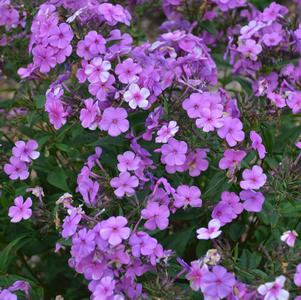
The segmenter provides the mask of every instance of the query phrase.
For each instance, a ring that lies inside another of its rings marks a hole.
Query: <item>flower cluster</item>
[[[29,177],[29,173],[28,169],[33,160],[37,159],[41,154],[36,150],[38,147],[38,143],[34,140],[30,140],[26,142],[20,140],[16,142],[12,150],[12,154],[13,154],[10,158],[8,163],[4,165],[4,170],[11,180],[15,180],[19,179],[21,180],[25,180]]]
[[[299,137],[301,102],[301,22],[297,27],[285,17],[289,15],[288,7],[273,2],[261,12],[246,0],[223,0],[197,1],[163,0],[162,8],[166,18],[156,39],[141,41],[134,29],[138,10],[145,1],[126,1],[127,7],[106,1],[78,1],[50,0],[38,6],[29,28],[29,52],[31,62],[17,71],[24,89],[26,110],[37,110],[35,114],[20,113],[32,126],[33,130],[21,130],[22,140],[27,133],[31,137],[27,142],[13,137],[12,155],[4,166],[4,172],[12,181],[30,179],[44,187],[48,203],[43,203],[44,192],[41,187],[15,189],[14,204],[7,209],[11,223],[30,219],[27,223],[46,233],[54,226],[61,238],[56,241],[55,253],[59,255],[68,247],[68,265],[86,280],[91,300],[147,299],[153,290],[153,277],[157,276],[156,284],[167,290],[180,278],[188,280],[192,290],[202,293],[206,300],[233,299],[289,299],[289,293],[284,285],[287,280],[301,286],[301,268],[295,259],[287,259],[298,243],[299,221],[284,223],[279,231],[273,230],[281,215],[299,213],[299,204],[294,202],[295,213],[286,201],[296,195],[295,188],[299,182],[300,141],[293,150],[274,146],[273,137],[288,129],[294,144]],[[0,4],[0,24],[9,29],[21,23],[20,14],[7,0]],[[29,286],[17,281],[12,287],[0,290],[0,299],[15,300],[14,291],[21,290],[28,294]],[[258,269],[260,264],[268,273],[272,268],[261,261],[276,257],[282,265],[272,270],[283,274],[272,278]],[[32,208],[32,198],[24,198],[25,189],[40,199],[40,205]],[[219,24],[211,33],[206,30],[208,21]],[[37,165],[30,177],[29,166],[37,159]],[[197,247],[188,253],[178,248],[178,244],[184,248]],[[187,263],[179,258],[175,261],[175,255],[194,261]],[[59,196],[58,189],[67,192],[53,204]],[[207,245],[215,246],[204,255]],[[271,237],[262,232],[272,229]],[[281,117],[281,112],[286,117],[287,127]],[[289,150],[292,154],[287,160],[285,156]],[[181,270],[174,276],[174,271],[171,267]],[[267,253],[266,246],[270,246],[271,256]],[[253,246],[254,255],[247,249]],[[276,253],[277,246],[284,254]],[[11,191],[12,186],[7,185],[6,190]],[[223,27],[218,18],[225,22]]]

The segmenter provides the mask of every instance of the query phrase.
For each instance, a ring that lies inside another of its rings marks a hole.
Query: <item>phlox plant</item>
[[[76,0],[21,1],[0,0],[0,153],[1,157],[0,186],[0,300],[30,299],[111,300],[139,299],[270,300],[301,299],[301,202],[301,1],[196,0],[128,1]]]

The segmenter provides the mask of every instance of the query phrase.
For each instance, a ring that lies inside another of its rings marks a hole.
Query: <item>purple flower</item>
[[[240,197],[242,201],[243,199],[243,205],[244,209],[250,212],[260,212],[262,209],[263,204],[265,199],[262,193],[261,192],[257,192],[250,190],[240,191]]]
[[[220,266],[214,266],[211,272],[208,272],[204,278],[204,288],[203,292],[206,297],[210,297],[220,299],[224,298],[231,294],[233,287],[236,282],[236,281],[233,275],[227,271],[224,267]]]
[[[22,219],[25,220],[29,219],[30,218],[32,214],[32,210],[30,208],[32,205],[32,201],[30,197],[27,198],[25,202],[24,201],[22,196],[19,196],[14,199],[14,203],[15,205],[10,207],[9,210],[8,214],[11,219],[11,222],[14,223],[20,222]]]
[[[85,73],[88,77],[88,80],[90,83],[105,82],[109,79],[110,73],[108,72],[111,68],[111,66],[110,62],[105,60],[103,61],[101,57],[95,57],[89,64],[85,66]]]
[[[202,94],[196,93],[194,93],[190,95],[190,97],[185,100],[184,101],[182,105],[184,110],[185,110],[190,118],[197,118],[201,116],[202,102]]]
[[[29,163],[33,160],[37,159],[40,155],[41,154],[37,151],[35,151],[38,147],[38,143],[34,140],[30,140],[26,143],[23,141],[18,141],[15,143],[15,147],[13,147],[12,152],[14,156],[18,158],[22,161]]]
[[[3,290],[1,290],[0,293],[0,299],[5,300],[16,300],[18,299],[16,295],[10,292],[9,290],[5,289]]]
[[[73,210],[69,216],[65,217],[62,227],[63,228],[62,235],[63,238],[67,238],[74,235],[76,233],[77,227],[80,222],[82,217],[80,213],[79,215],[76,210]]]
[[[174,138],[170,138],[167,144],[163,145],[161,148],[162,157],[161,158],[162,163],[166,164],[169,166],[180,166],[184,164],[186,159],[186,155],[188,148],[186,142],[182,141],[178,141]]]
[[[103,3],[98,6],[98,12],[102,15],[109,25],[113,26],[117,24],[119,22],[129,25],[130,23],[131,17],[128,11],[124,9],[121,5],[117,4],[118,5],[114,5],[110,3]]]
[[[140,231],[139,232],[132,234],[129,240],[129,244],[130,244],[132,248],[132,252],[133,256],[138,257],[140,257],[140,255],[149,256],[153,253],[157,245],[157,241],[154,237],[150,237],[147,233]]]
[[[132,196],[135,192],[134,188],[138,186],[139,185],[139,181],[137,177],[135,176],[131,176],[129,172],[124,172],[119,175],[120,176],[114,178],[110,181],[110,185],[116,189],[114,192],[115,195],[120,198],[124,196],[125,195]]]
[[[20,180],[24,180],[28,178],[29,176],[28,167],[26,163],[22,161],[18,158],[14,156],[12,156],[7,164],[4,165],[4,172],[8,175],[11,180],[16,180],[19,178]]]
[[[118,108],[110,107],[104,110],[101,121],[100,122],[100,129],[103,130],[108,131],[109,135],[113,136],[117,136],[125,132],[129,129],[129,123],[127,119],[126,119],[128,115],[127,114],[126,110],[122,108]]]
[[[254,131],[251,131],[250,134],[250,138],[252,142],[252,148],[257,151],[260,159],[262,159],[264,158],[266,154],[266,150],[264,145],[262,144],[262,140],[261,136]]]
[[[246,156],[246,152],[242,150],[235,150],[229,149],[225,151],[224,154],[223,158],[219,161],[219,168],[223,170],[228,169],[235,169],[240,163],[244,158]]]
[[[85,257],[93,252],[95,248],[95,234],[93,230],[88,230],[84,228],[77,233],[73,236],[72,241],[71,254],[76,257],[81,258]]]
[[[156,202],[151,202],[149,203],[148,203],[147,207],[141,211],[141,215],[143,219],[147,220],[144,225],[147,229],[151,230],[155,230],[157,227],[161,230],[167,229],[169,221],[168,218],[170,214],[168,207],[164,205],[160,205]]]
[[[221,99],[218,93],[213,93],[205,92],[201,94],[199,93],[195,93],[191,94],[189,98],[185,100],[184,101],[182,105],[184,109],[187,113],[190,118],[199,118],[204,117],[204,121],[200,120],[198,122],[201,128],[202,127],[204,122],[207,117],[208,120],[210,112],[214,112],[215,117],[220,117],[223,107],[221,103]]]
[[[50,30],[50,36],[48,39],[49,44],[54,47],[56,47],[62,49],[66,48],[70,43],[73,38],[73,33],[71,27],[66,23],[61,23],[60,25],[55,27]]]
[[[133,59],[129,58],[127,59],[121,63],[118,64],[115,69],[115,72],[118,76],[119,81],[125,84],[131,83],[137,80],[138,78],[137,74],[139,74],[142,70],[142,68],[137,64],[133,62]]]
[[[56,63],[55,53],[52,47],[46,47],[39,45],[33,49],[32,54],[33,52],[33,57],[34,65],[39,68],[40,72],[43,73],[47,73],[51,70],[50,69],[55,67]]]
[[[219,220],[217,219],[212,219],[208,224],[208,228],[199,228],[197,231],[197,238],[199,239],[203,239],[207,240],[210,239],[214,239],[220,235],[222,231],[220,230],[221,224]]]
[[[287,101],[287,105],[291,108],[293,113],[296,114],[300,112],[301,112],[301,93],[299,92],[293,92],[289,94]]]
[[[259,43],[258,45],[255,40],[251,39],[249,39],[242,41],[242,43],[238,46],[237,50],[246,58],[248,58],[253,61],[255,61],[257,60],[257,56],[262,52],[262,47]]]
[[[169,125],[164,125],[158,130],[156,139],[156,143],[167,143],[170,138],[175,136],[179,129],[179,126],[178,126],[176,121],[171,121],[167,124]]]
[[[189,171],[189,175],[193,177],[195,177],[199,176],[202,172],[207,170],[209,165],[209,163],[207,159],[207,151],[204,149],[199,149],[199,148],[192,152],[191,152],[187,155],[186,164]]]
[[[242,189],[249,190],[256,190],[260,188],[265,184],[267,177],[263,172],[262,168],[259,166],[256,165],[251,168],[253,169],[245,169],[242,174],[242,176],[244,180],[240,182],[240,185]]]
[[[196,125],[198,128],[202,128],[204,132],[208,132],[213,131],[216,129],[214,128],[219,128],[223,126],[222,115],[222,111],[220,110],[211,110],[208,108],[203,108],[201,111],[201,116],[196,121]]]
[[[201,196],[201,192],[199,188],[195,186],[181,185],[179,186],[178,186],[175,194],[174,195],[174,206],[178,208],[182,207],[186,208],[189,204],[192,207],[201,207],[202,205],[202,201],[200,197]]]
[[[283,16],[287,14],[288,13],[288,9],[284,6],[281,5],[274,2],[272,2],[269,7],[265,8],[261,16],[261,19],[266,22],[271,21],[275,21],[279,16]]]
[[[281,237],[281,241],[285,242],[289,247],[294,247],[296,240],[298,236],[297,232],[293,230],[294,231],[289,230],[289,231],[284,232]]]
[[[90,94],[96,96],[97,99],[102,102],[107,100],[110,93],[112,94],[116,89],[115,88],[113,85],[115,83],[115,79],[113,75],[110,75],[107,81],[105,82],[101,82],[101,81],[94,83],[89,84],[89,88],[88,86],[89,92]]]
[[[140,164],[141,160],[139,156],[135,155],[135,153],[131,151],[127,151],[117,156],[118,162],[119,162],[117,166],[119,171],[121,172],[130,171],[134,171],[138,169]]]
[[[102,238],[107,241],[113,246],[119,245],[124,240],[128,239],[128,238],[130,234],[130,228],[126,227],[125,227],[128,222],[126,218],[121,216],[116,216],[118,217],[110,217],[109,219],[105,220],[99,233]]]
[[[143,87],[143,88],[139,89],[141,88],[137,85],[138,84],[132,83],[129,88],[124,94],[124,100],[129,103],[129,106],[133,109],[137,108],[138,107],[145,109],[148,106],[149,102],[147,99],[149,97],[150,93],[148,89]]]
[[[257,290],[260,295],[264,296],[264,300],[274,299],[277,300],[288,300],[289,298],[289,293],[285,290],[283,289],[286,279],[284,276],[278,276],[274,282],[269,282],[265,284],[259,286]]]
[[[235,146],[238,142],[240,142],[244,140],[245,136],[244,132],[242,130],[243,126],[240,120],[236,118],[226,117],[223,121],[223,125],[220,129],[219,127],[217,134],[218,132],[219,137],[226,139],[227,143],[231,147]]]
[[[55,129],[60,129],[67,121],[67,119],[68,113],[66,112],[62,102],[58,97],[54,95],[50,92],[47,96],[45,107],[45,111],[48,112],[49,119],[51,124],[53,125]]]
[[[220,221],[221,225],[224,225],[231,222],[236,216],[233,212],[233,211],[230,205],[226,203],[220,202],[215,206],[215,207],[212,212],[212,218],[217,219]]]
[[[189,271],[187,275],[186,274],[186,279],[190,281],[190,286],[194,291],[198,291],[199,289],[203,289],[204,285],[204,280],[206,277],[209,271],[207,265],[202,263],[198,261],[193,261],[192,263],[191,261],[191,266]]]
[[[301,287],[301,264],[298,264],[296,270],[296,272],[294,276],[294,282],[296,286]]]
[[[106,49],[105,47],[106,41],[103,37],[103,36],[99,34],[95,31],[90,31],[85,37],[85,46],[88,47],[90,53],[91,53],[94,55],[101,54],[105,53]]]
[[[97,285],[95,290],[93,293],[93,299],[101,300],[105,300],[110,299],[114,300],[116,299],[111,297],[113,296],[115,287],[115,280],[110,276],[106,276],[102,278]],[[119,300],[118,297],[116,300]]]
[[[267,33],[263,35],[262,40],[265,45],[269,47],[276,46],[282,41],[283,37],[281,33],[282,32],[273,32],[271,33]]]
[[[80,114],[80,120],[83,127],[86,128],[90,127],[95,121],[96,117],[97,116],[99,111],[98,104],[97,102],[94,103],[93,99],[89,98],[84,101],[85,107],[86,108],[81,109]]]

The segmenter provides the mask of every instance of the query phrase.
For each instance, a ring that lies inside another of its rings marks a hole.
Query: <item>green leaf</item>
[[[47,179],[48,182],[52,185],[64,191],[70,191],[70,189],[67,183],[67,176],[63,169],[58,167],[56,168],[48,174]]]
[[[45,104],[46,97],[43,95],[38,95],[36,98],[36,107],[39,109],[43,109]]]
[[[28,236],[24,235],[22,235],[8,244],[0,253],[0,271],[2,272],[6,272],[9,266],[11,261],[16,254],[17,251],[27,242],[28,238]]]

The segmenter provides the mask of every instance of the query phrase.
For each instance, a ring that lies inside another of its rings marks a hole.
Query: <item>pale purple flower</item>
[[[82,217],[81,214],[77,213],[76,209],[75,211],[74,209],[69,216],[65,217],[62,227],[63,228],[62,232],[62,236],[63,238],[67,238],[74,235],[76,233],[77,227],[80,222]]]
[[[291,108],[293,113],[296,114],[300,112],[301,112],[301,93],[299,92],[293,92],[289,94],[287,101],[287,105]]]
[[[100,81],[105,82],[109,79],[110,73],[108,72],[111,68],[111,63],[108,61],[104,60],[100,57],[95,57],[89,64],[85,66],[85,73],[88,77],[88,81],[91,83],[96,83]]]
[[[93,293],[93,299],[96,300],[107,300],[109,299],[116,300],[113,298],[115,286],[115,280],[110,276],[106,276],[102,278],[97,285],[96,288]],[[117,300],[121,300],[122,299],[115,299]]]
[[[50,123],[54,126],[55,129],[59,129],[67,122],[67,118],[68,114],[65,110],[63,103],[58,99],[56,98],[47,98],[45,106],[45,109],[48,114]]]
[[[257,60],[257,56],[262,52],[262,47],[259,43],[258,45],[255,40],[251,39],[249,39],[242,41],[242,43],[238,46],[237,50],[246,58],[248,58],[253,61],[255,61]]]
[[[217,219],[212,219],[208,224],[208,228],[199,228],[197,231],[197,238],[199,239],[203,239],[207,240],[210,239],[214,239],[218,237],[222,232],[220,229],[221,225],[220,221]]]
[[[11,180],[16,180],[19,178],[20,180],[24,180],[28,178],[29,176],[28,167],[26,163],[22,161],[18,158],[14,156],[12,156],[7,164],[4,165],[4,172],[8,175]]]
[[[15,147],[13,147],[12,152],[14,156],[18,158],[22,161],[29,163],[33,160],[37,159],[40,155],[41,154],[37,151],[36,150],[38,147],[38,143],[34,140],[29,140],[27,143],[23,141],[18,141],[15,143]]]
[[[89,48],[89,52],[93,54],[94,55],[101,54],[105,53],[106,49],[105,47],[106,41],[101,34],[99,34],[95,31],[90,31],[85,37],[85,46]]]
[[[138,169],[141,161],[140,157],[135,154],[135,153],[131,151],[127,151],[117,156],[118,162],[119,162],[117,166],[119,171],[121,172],[130,171],[134,171]]]
[[[239,142],[243,141],[245,137],[243,130],[242,131],[243,126],[242,122],[239,119],[235,118],[227,117],[223,119],[223,126],[217,130],[218,136],[226,140],[229,146],[232,147],[236,145]]]
[[[102,15],[109,25],[113,26],[117,24],[119,22],[129,25],[130,24],[131,16],[128,11],[118,4],[114,5],[110,3],[103,3],[98,6],[98,12]]]
[[[211,215],[213,219],[218,219],[220,222],[222,226],[226,224],[231,222],[235,217],[236,219],[236,215],[233,211],[232,207],[229,204],[221,202],[218,203],[214,208]]]
[[[84,101],[85,107],[86,108],[82,108],[80,112],[80,119],[81,123],[84,128],[89,128],[95,121],[97,114],[98,116],[99,110],[98,103],[93,101],[93,99],[89,98]]]
[[[179,126],[178,126],[176,121],[171,121],[167,124],[169,125],[164,125],[158,130],[156,139],[156,143],[167,143],[170,138],[175,136],[179,129]]]
[[[250,190],[245,190],[240,192],[240,197],[243,202],[243,205],[244,209],[250,212],[260,212],[262,209],[263,204],[265,200],[265,199],[262,193],[261,192],[257,192]]]
[[[274,282],[269,282],[259,286],[257,290],[260,295],[264,296],[263,300],[272,300],[270,299],[277,300],[288,300],[289,298],[289,293],[284,289],[283,289],[285,282],[286,278],[283,276],[278,276]]]
[[[107,108],[103,111],[103,113],[102,118],[99,125],[101,130],[103,130],[108,131],[109,135],[114,136],[114,137],[119,135],[122,133],[126,132],[129,128],[129,123],[127,119],[126,119],[128,115],[127,114],[126,110],[122,108],[118,108],[111,107]]]
[[[185,110],[190,118],[197,118],[201,116],[201,111],[203,107],[202,98],[202,94],[196,93],[192,93],[189,98],[185,99],[182,105],[184,110]]]
[[[115,72],[118,76],[119,81],[125,84],[131,83],[137,80],[138,78],[137,74],[139,74],[142,70],[141,66],[133,62],[133,59],[129,58],[127,59],[121,63],[118,64],[115,69]]]
[[[86,40],[82,40],[78,42],[77,47],[76,54],[80,57],[86,59],[84,60],[89,60],[93,58],[94,56],[90,50],[90,46]]]
[[[264,158],[266,154],[266,150],[264,145],[262,144],[262,140],[261,136],[254,131],[251,131],[250,133],[250,137],[252,144],[252,148],[257,151],[260,159],[262,159]]]
[[[114,86],[112,85],[115,83],[115,79],[113,75],[112,76],[111,74],[106,82],[101,82],[101,81],[94,83],[89,84],[88,90],[89,88],[89,93],[95,96],[100,101],[106,101],[108,98],[108,96],[111,92],[111,94],[116,90]]]
[[[51,70],[50,69],[55,67],[57,61],[56,61],[54,49],[50,47],[46,47],[39,45],[33,49],[32,54],[33,52],[33,57],[34,65],[39,68],[40,72],[43,73],[47,73]]]
[[[107,241],[113,246],[119,245],[122,241],[123,240],[127,240],[130,235],[130,228],[126,226],[128,222],[126,218],[121,216],[116,216],[118,217],[110,217],[109,219],[105,220],[99,233],[102,238]]]
[[[181,185],[177,187],[176,192],[173,196],[174,196],[174,206],[178,208],[183,207],[185,208],[190,205],[192,207],[201,207],[202,205],[201,192],[199,188],[195,186]]]
[[[187,158],[185,164],[186,164],[189,171],[189,175],[193,177],[197,177],[198,176],[204,171],[208,169],[209,163],[207,159],[207,151],[204,149],[197,148],[195,151],[190,152],[187,156]]]
[[[114,194],[118,197],[120,198],[124,196],[125,195],[132,196],[135,192],[134,188],[135,188],[139,185],[139,181],[137,177],[135,176],[131,176],[130,172],[124,172],[119,175],[119,177],[115,177],[110,181],[110,185],[114,188],[115,188]]]
[[[212,110],[208,108],[203,108],[201,111],[201,116],[196,121],[196,125],[198,128],[202,128],[203,131],[206,132],[214,131],[217,128],[219,128],[223,126],[222,115],[222,111],[220,110]]]
[[[294,231],[289,230],[289,231],[284,232],[281,237],[281,241],[285,242],[289,247],[294,247],[296,240],[298,236],[297,232],[293,230]]]
[[[301,263],[297,265],[296,272],[294,276],[294,282],[296,286],[301,287]]]
[[[204,285],[204,279],[208,273],[209,272],[208,268],[206,264],[203,264],[199,261],[193,261],[192,263],[191,261],[191,266],[186,276],[186,279],[190,281],[190,287],[195,291],[199,291],[197,290],[203,289]]]
[[[269,7],[265,8],[262,14],[261,15],[261,19],[266,22],[271,21],[276,21],[276,20],[278,17],[286,15],[288,13],[288,9],[286,7],[274,2],[272,2]]]
[[[140,255],[148,256],[152,254],[154,250],[157,245],[157,241],[154,237],[150,237],[147,233],[140,231],[139,232],[132,234],[129,240],[129,244],[130,244],[132,248],[132,252],[133,256],[138,257],[140,257]]]
[[[8,216],[11,218],[11,222],[14,223],[20,222],[22,219],[25,220],[29,219],[31,217],[32,213],[32,211],[30,207],[32,206],[32,201],[30,197],[27,198],[25,202],[24,203],[23,196],[19,196],[14,199],[14,203],[15,205],[10,207],[9,209]]]
[[[149,102],[147,99],[149,97],[150,93],[150,91],[146,88],[144,87],[140,89],[140,88],[137,84],[133,83],[129,86],[129,88],[124,94],[124,100],[129,103],[129,106],[133,109],[138,108],[136,107],[144,108],[144,109],[148,106]]]
[[[143,219],[147,220],[144,225],[147,229],[151,230],[155,230],[157,227],[161,230],[163,230],[167,228],[169,223],[169,219],[168,218],[170,214],[168,207],[165,205],[160,205],[156,202],[151,202],[149,203],[148,203],[147,207],[141,211],[141,215]]]
[[[265,183],[267,179],[267,177],[263,172],[262,168],[259,166],[256,165],[251,168],[253,169],[245,169],[242,174],[243,179],[240,183],[241,188],[247,190],[256,190],[262,187]]]
[[[66,48],[70,43],[73,38],[73,33],[71,27],[66,23],[61,23],[61,24],[55,27],[50,30],[50,36],[48,37],[48,41],[51,46],[56,47],[62,49]]]
[[[212,299],[222,299],[228,296],[232,293],[233,287],[235,285],[236,281],[233,275],[227,271],[224,267],[220,266],[213,266],[212,271],[207,273],[205,277],[204,278],[204,288],[203,292],[206,297],[212,297]]]
[[[219,168],[223,170],[228,169],[234,169],[239,166],[240,162],[245,158],[246,154],[246,152],[242,150],[235,150],[229,149],[225,151],[223,156],[221,160],[219,162]]]
[[[282,41],[283,37],[281,33],[282,32],[273,32],[271,33],[267,33],[263,35],[262,40],[265,45],[269,47],[276,46]]]
[[[0,299],[5,300],[16,300],[18,299],[16,295],[12,293],[7,289],[3,289],[5,290],[0,290]]]
[[[162,163],[166,164],[169,166],[179,166],[184,164],[186,159],[186,155],[188,148],[187,144],[183,141],[179,141],[173,138],[170,138],[167,144],[164,144],[161,148],[162,157],[161,158]]]
[[[286,102],[284,97],[280,94],[275,93],[271,92],[267,94],[267,97],[277,106],[275,107],[282,108],[286,106]]]
[[[72,241],[71,254],[76,257],[81,258],[85,257],[93,252],[95,248],[95,234],[93,230],[89,230],[89,229],[84,228],[80,230],[73,236]]]

